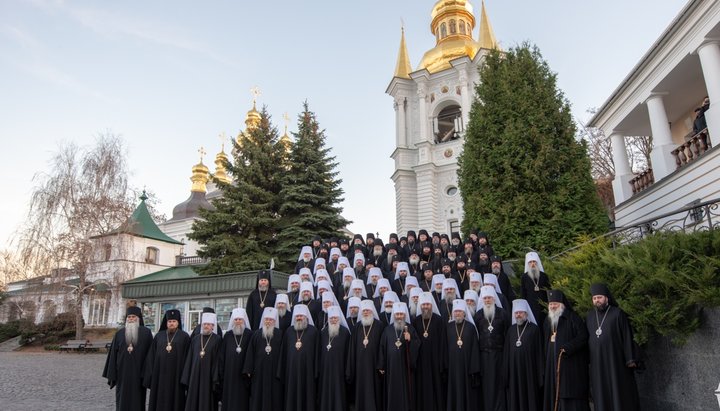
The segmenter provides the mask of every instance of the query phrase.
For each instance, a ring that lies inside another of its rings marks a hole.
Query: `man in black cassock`
[[[310,411],[316,409],[316,380],[318,375],[316,358],[318,349],[319,333],[315,327],[308,307],[302,304],[297,304],[293,310],[293,325],[284,333],[278,368],[277,377],[285,384],[285,410]]]
[[[441,375],[442,369],[442,356],[438,354],[443,347],[446,329],[446,324],[442,320],[433,296],[430,292],[423,292],[418,298],[419,313],[412,322],[421,342],[415,374],[416,399],[417,411],[434,411],[443,409],[446,405],[446,383]]]
[[[474,319],[479,335],[479,343],[482,373],[481,395],[484,411],[504,411],[506,407],[505,395],[501,381],[503,358],[503,350],[507,331],[511,324],[510,316],[498,300],[496,291],[493,286],[482,286],[480,297],[482,304],[478,309]]]
[[[198,323],[190,334],[190,338],[191,342],[192,340],[195,336],[200,334],[202,329],[202,324]],[[213,308],[209,307],[203,307],[201,315],[206,313],[210,313],[215,314],[215,310]],[[220,337],[222,337],[223,333],[222,329],[220,325],[216,325],[218,326],[212,331]]]
[[[588,332],[583,320],[574,311],[563,294],[560,290],[550,290],[548,294],[548,315],[545,321],[543,337],[546,351],[544,391],[544,411],[553,411],[558,401],[558,411],[590,411],[588,399],[589,391],[588,356],[587,346]],[[557,388],[559,378],[559,391]],[[558,363],[560,367],[558,372]]]
[[[526,300],[530,306],[536,319],[542,328],[546,315],[543,303],[547,303],[547,292],[551,287],[548,276],[544,272],[543,267],[537,252],[527,252],[525,260],[525,271],[521,277],[521,298]]]
[[[284,409],[284,390],[281,381],[276,377],[279,359],[283,333],[278,327],[278,314],[276,309],[272,307],[265,307],[262,318],[262,327],[252,334],[247,351],[243,371],[251,380],[250,409],[254,411],[280,411]]]
[[[293,274],[289,276],[287,289],[286,294],[288,300],[288,304],[287,309],[291,311],[293,306],[298,299],[298,295],[300,290],[301,279],[299,274]]]
[[[289,296],[286,294],[278,294],[276,296],[275,307],[277,311],[279,319],[279,328],[284,332],[290,326],[292,319],[292,314],[289,301]]]
[[[382,400],[383,380],[376,369],[380,339],[384,329],[383,323],[379,319],[373,300],[361,300],[360,305],[360,318],[352,333],[346,375],[353,388],[355,397],[355,410],[377,411],[382,409]]]
[[[333,306],[328,309],[328,326],[320,332],[320,339],[318,373],[318,385],[319,409],[323,411],[348,410],[346,379],[347,381],[346,369],[351,337],[345,318],[339,306]]]
[[[299,255],[294,272],[296,274],[298,274],[302,268],[306,268],[311,269],[314,267],[314,262],[313,251],[312,247],[308,246],[303,246]]]
[[[166,312],[158,332],[155,336],[151,347],[146,357],[145,374],[143,385],[150,389],[149,410],[183,410],[185,406],[185,388],[180,382],[190,344],[190,337],[182,328],[181,314],[179,310],[172,309]]]
[[[446,336],[442,353],[444,358],[443,367],[446,371],[448,380],[447,391],[447,411],[473,410],[478,409],[479,389],[481,366],[477,332],[471,315],[464,300],[454,300],[452,307],[451,315],[452,320],[446,325]]]
[[[384,409],[388,411],[400,411],[415,410],[415,400],[414,371],[421,343],[414,328],[410,326],[407,305],[401,302],[396,302],[393,306],[392,312],[393,320],[384,330],[380,340],[377,367],[380,373],[384,375],[385,384],[384,389]]]
[[[143,384],[145,358],[152,345],[153,338],[149,329],[144,326],[141,308],[135,306],[127,307],[125,326],[116,332],[109,350],[102,376],[107,379],[111,389],[116,387],[116,410],[144,410],[146,402],[146,390]]]
[[[543,359],[544,355],[543,350],[541,333],[528,302],[523,299],[515,299],[513,303],[512,324],[508,330],[505,339],[502,381],[507,389],[507,411],[538,411],[542,409]]]
[[[209,411],[218,409],[219,395],[221,389],[218,365],[218,355],[221,344],[221,337],[213,331],[217,326],[216,313],[203,313],[201,319],[202,332],[192,339],[182,376],[181,383],[187,388],[186,411],[196,410]]]
[[[249,410],[250,381],[247,375],[243,373],[243,365],[248,352],[248,348],[253,332],[249,327],[249,320],[244,308],[235,308],[232,312],[228,327],[223,337],[218,359],[218,371],[220,376],[222,391],[221,402],[224,410]]]
[[[491,267],[491,273],[494,274],[497,278],[500,289],[498,292],[506,296],[508,302],[512,302],[516,297],[515,292],[512,287],[511,283],[508,276],[504,271],[501,257],[496,255],[490,257]]]
[[[452,317],[452,311],[453,301],[457,299],[461,299],[462,297],[458,290],[458,286],[455,280],[451,278],[446,278],[443,280],[442,291],[442,298],[439,303],[439,310],[442,318],[445,323],[451,322]]]
[[[637,387],[634,372],[638,365],[639,356],[637,347],[633,341],[633,332],[628,318],[625,312],[619,308],[606,285],[602,284],[593,284],[590,289],[593,301],[593,308],[586,317],[586,323],[589,334],[590,376],[593,403],[596,410],[634,411],[639,409],[639,403]]]
[[[256,287],[249,295],[246,305],[246,311],[250,321],[250,325],[251,329],[258,329],[260,326],[260,320],[265,307],[274,307],[276,294],[271,284],[271,270],[262,270],[258,272],[256,283]]]

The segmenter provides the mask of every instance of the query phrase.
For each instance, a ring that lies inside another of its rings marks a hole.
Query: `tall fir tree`
[[[340,235],[340,230],[351,223],[341,216],[342,209],[339,205],[343,200],[344,191],[341,187],[342,180],[337,178],[335,157],[330,155],[330,149],[325,146],[326,137],[324,131],[320,129],[316,116],[305,101],[303,111],[298,117],[298,133],[293,133],[295,140],[291,146],[289,169],[285,176],[281,193],[282,203],[280,208],[281,220],[281,229],[278,236],[279,247],[278,252],[285,269],[293,268],[301,247],[309,244],[315,235],[327,238]]]
[[[190,238],[199,242],[202,246],[197,255],[210,259],[209,264],[200,269],[202,274],[215,274],[242,271],[249,271],[267,267],[275,253],[279,220],[280,192],[282,185],[281,177],[285,172],[277,165],[282,163],[282,145],[278,143],[278,131],[271,123],[267,110],[263,108],[257,123],[248,123],[248,128],[240,134],[237,141],[233,143],[233,162],[226,163],[227,171],[234,183],[228,184],[216,179],[216,183],[223,192],[223,196],[213,201],[214,210],[200,210],[201,219],[195,221]]]
[[[590,174],[590,162],[585,145],[575,139],[575,127],[568,102],[556,84],[556,78],[536,47],[524,44],[505,52],[494,51],[488,55],[480,73],[480,81],[476,88],[458,173],[464,206],[463,230],[467,232],[476,227],[491,234],[496,252],[508,257],[519,257],[529,248],[549,253],[558,252],[571,245],[583,234],[601,234],[607,227],[607,217],[604,213]]]

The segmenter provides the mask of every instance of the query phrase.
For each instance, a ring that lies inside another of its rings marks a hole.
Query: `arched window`
[[[147,247],[146,250],[146,255],[145,262],[151,264],[157,264],[158,262],[159,251],[157,248],[153,247]]]
[[[472,35],[472,28],[470,24],[471,23],[467,23],[467,33],[470,35]]]
[[[466,34],[465,23],[463,20],[459,20],[459,30],[461,34]]]
[[[449,28],[451,36],[452,35],[457,33],[456,22],[454,19],[451,19],[449,23]]]
[[[452,105],[442,109],[433,122],[433,128],[436,143],[442,143],[459,138],[463,128],[461,107],[458,105]]]
[[[447,30],[446,25],[445,23],[441,23],[440,30],[441,35],[440,36],[441,38],[445,38],[447,35]]]

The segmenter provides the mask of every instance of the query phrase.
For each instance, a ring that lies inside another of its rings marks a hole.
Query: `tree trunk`
[[[76,292],[75,311],[75,316],[76,330],[75,339],[78,340],[83,339],[83,330],[84,326],[82,309],[83,311],[83,298],[84,294],[85,282],[82,275]]]

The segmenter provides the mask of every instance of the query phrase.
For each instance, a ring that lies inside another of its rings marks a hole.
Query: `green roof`
[[[141,201],[127,221],[118,228],[105,235],[124,233],[175,244],[184,244],[168,236],[162,232],[152,218],[145,203],[147,197],[144,192],[140,197]]]
[[[134,284],[158,281],[175,280],[198,277],[200,275],[190,266],[179,266],[177,267],[173,267],[145,275],[125,282],[124,284]]]

